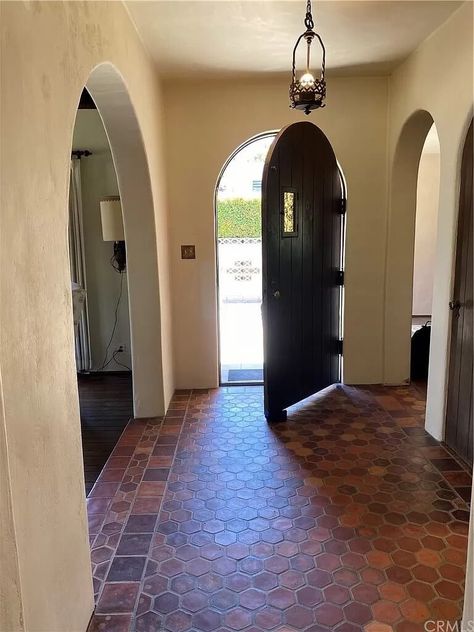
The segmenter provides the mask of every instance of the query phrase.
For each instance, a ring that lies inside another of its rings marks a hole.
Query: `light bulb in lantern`
[[[307,73],[303,74],[300,80],[301,85],[304,87],[312,87],[316,81],[311,73],[307,72]]]

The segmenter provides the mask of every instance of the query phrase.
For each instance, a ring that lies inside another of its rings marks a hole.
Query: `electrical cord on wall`
[[[102,365],[96,371],[101,371],[105,369],[111,362],[115,360],[118,364],[122,364],[113,357],[118,351],[114,351],[111,358],[107,360],[109,352],[110,347],[112,343],[116,330],[118,322],[118,313],[123,292],[123,272],[120,275],[120,288],[114,314],[114,323],[109,341],[106,348],[104,357]],[[132,370],[128,367],[125,367],[129,370]]]
[[[120,353],[118,350],[115,350],[112,355],[112,360],[113,360],[119,365],[130,371],[133,370],[129,366],[117,360],[116,355]]]

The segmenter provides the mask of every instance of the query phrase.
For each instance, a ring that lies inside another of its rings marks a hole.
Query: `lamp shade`
[[[121,202],[119,197],[115,196],[106,198],[100,201],[100,206],[103,241],[125,241],[123,223]]]

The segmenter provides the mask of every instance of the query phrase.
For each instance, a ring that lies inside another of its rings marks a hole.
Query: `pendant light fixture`
[[[311,0],[307,0],[306,13],[304,23],[307,29],[298,37],[293,51],[292,80],[289,91],[290,101],[290,107],[302,110],[308,115],[313,110],[318,108],[325,107],[324,101],[326,94],[325,69],[325,48],[321,38],[314,30],[314,23],[311,11]],[[311,70],[311,45],[316,38],[319,42],[322,50],[322,57],[321,70],[319,79],[315,77]],[[296,62],[296,54],[300,43],[303,38],[306,42],[306,66],[305,71],[298,80],[297,77]]]

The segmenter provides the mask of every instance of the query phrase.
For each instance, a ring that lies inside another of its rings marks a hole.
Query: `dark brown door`
[[[462,160],[460,198],[453,299],[450,305],[452,312],[451,347],[447,404],[446,435],[445,440],[448,446],[464,460],[472,465],[473,461],[473,343],[473,126],[472,121],[465,142]]]
[[[285,419],[287,407],[340,380],[340,327],[341,261],[344,201],[342,180],[333,150],[327,138],[319,128],[308,122],[299,122],[287,127],[280,132],[269,151],[264,170],[262,188],[263,307],[265,415],[270,422]]]

